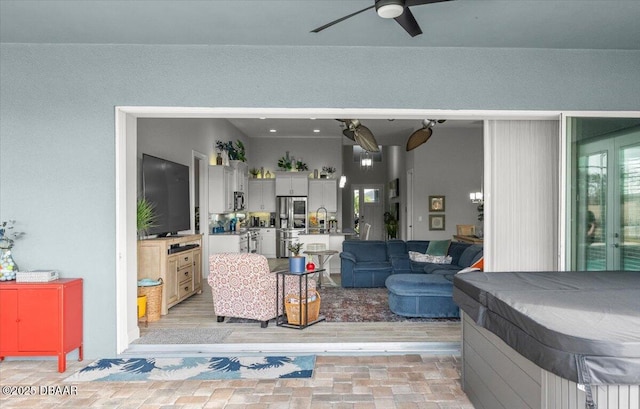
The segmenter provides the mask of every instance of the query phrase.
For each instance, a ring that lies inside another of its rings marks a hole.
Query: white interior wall
[[[480,190],[483,161],[483,129],[466,129],[440,128],[436,126],[432,137],[424,144],[408,153],[407,169],[414,168],[413,233],[413,240],[433,240],[450,239],[456,232],[456,224],[477,224],[477,205],[470,202],[469,193]],[[445,195],[445,212],[429,212],[428,199],[434,195]],[[429,230],[429,214],[445,215],[445,231]]]

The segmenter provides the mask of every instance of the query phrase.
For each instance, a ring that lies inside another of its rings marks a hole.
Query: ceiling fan
[[[410,151],[425,143],[431,136],[433,131],[432,128],[436,123],[442,123],[447,120],[430,120],[426,119],[422,121],[423,127],[413,132],[408,138],[406,147],[406,151]]]
[[[379,152],[380,150],[377,142],[371,131],[365,126],[361,124],[359,120],[355,119],[338,119],[338,121],[343,122],[346,127],[342,132],[344,136],[354,141],[366,151],[371,152]]]
[[[370,9],[375,8],[378,15],[383,18],[393,18],[412,37],[422,34],[422,30],[413,15],[409,7],[452,0],[375,0],[375,4],[326,24],[311,31],[311,32],[316,33]]]

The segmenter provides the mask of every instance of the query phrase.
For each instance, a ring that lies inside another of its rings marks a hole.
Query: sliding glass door
[[[606,118],[575,118],[570,120],[570,136],[573,142],[572,149],[574,153],[571,192],[572,205],[571,210],[571,270],[640,270],[640,120]]]

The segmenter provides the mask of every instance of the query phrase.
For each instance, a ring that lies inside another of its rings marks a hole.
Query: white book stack
[[[59,279],[59,274],[57,271],[49,270],[34,270],[30,271],[22,271],[16,272],[16,282],[48,282],[53,281]]]

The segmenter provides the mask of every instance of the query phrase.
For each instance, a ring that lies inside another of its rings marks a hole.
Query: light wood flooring
[[[231,352],[246,351],[277,352],[281,350],[320,353],[415,353],[458,354],[461,337],[461,327],[459,322],[400,322],[342,323],[320,322],[301,330],[276,326],[272,320],[267,328],[261,328],[259,323],[218,323],[213,312],[211,291],[205,280],[202,294],[195,295],[170,309],[168,315],[162,316],[160,320],[149,324],[148,328],[140,325],[141,336],[153,328],[184,328],[186,332],[191,328],[199,328],[206,327],[231,329],[232,333],[226,338],[223,345],[219,344],[215,347],[217,351],[227,349]],[[159,352],[163,348],[140,345],[132,345],[128,352],[137,353],[150,349]],[[178,349],[187,352],[192,351],[194,347],[173,345],[164,347],[174,354]],[[201,350],[203,345],[195,348]]]

